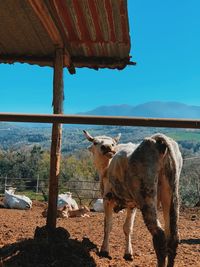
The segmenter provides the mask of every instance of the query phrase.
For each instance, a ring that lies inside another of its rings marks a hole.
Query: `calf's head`
[[[94,137],[90,135],[86,130],[83,131],[86,138],[92,143],[88,148],[95,158],[99,157],[99,160],[104,159],[110,159],[113,157],[117,150],[117,144],[120,138],[121,134],[114,138],[106,136],[98,136]]]

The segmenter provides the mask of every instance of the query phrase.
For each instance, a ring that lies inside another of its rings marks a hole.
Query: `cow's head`
[[[88,147],[88,148],[91,153],[95,156],[101,157],[109,159],[113,157],[117,150],[116,147],[121,135],[122,134],[118,134],[118,136],[114,138],[106,136],[98,136],[94,137],[90,135],[87,131],[83,130],[85,136],[88,140],[89,141],[93,143]]]

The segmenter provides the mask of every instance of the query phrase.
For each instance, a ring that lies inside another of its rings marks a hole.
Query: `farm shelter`
[[[30,60],[31,56],[27,57],[27,61],[25,61],[25,56],[21,55],[21,54],[17,56],[15,50],[7,59],[4,55],[4,62],[10,63],[19,61],[20,62],[28,62],[34,64],[39,62],[45,66],[44,62],[47,61],[46,65],[49,66],[51,62],[54,67],[54,111],[55,115],[48,115],[46,116],[40,115],[12,114],[1,114],[1,120],[11,121],[22,121],[49,122],[53,123],[52,140],[51,163],[50,188],[50,194],[48,214],[47,220],[40,220],[40,225],[47,223],[48,228],[52,229],[56,227],[56,224],[59,225],[59,221],[60,220],[56,221],[56,208],[58,184],[60,152],[62,131],[60,123],[77,123],[84,124],[82,123],[95,124],[116,124],[131,125],[160,126],[170,126],[177,127],[175,126],[188,127],[199,127],[199,121],[186,121],[166,120],[154,120],[130,118],[108,118],[94,117],[72,116],[62,115],[63,111],[61,107],[63,100],[62,96],[63,92],[62,80],[63,74],[64,61],[66,53],[62,45],[57,47],[57,38],[55,38],[56,50],[53,44],[53,53],[50,61],[47,60],[47,56],[43,58],[45,60],[41,60],[42,56],[40,52],[39,56],[34,56],[33,61]],[[30,29],[29,31],[25,31],[23,27],[27,27],[27,23],[23,22],[21,30],[23,32],[22,37],[18,38],[16,35],[11,41],[14,40],[14,45],[20,44],[21,46],[25,42],[28,49],[33,49],[32,46],[35,43],[30,39],[29,41],[28,37],[31,38],[34,36],[34,32],[40,29],[38,25],[34,27],[33,34]],[[112,58],[105,66],[105,55],[102,59],[104,64],[100,65],[100,59],[97,53],[97,57],[94,61],[94,56],[90,57],[90,62],[88,62],[88,66],[95,68],[108,66],[114,68],[120,68],[123,66],[119,64],[119,59],[116,59],[116,66]],[[6,30],[6,34],[9,33],[8,29],[12,29],[13,34],[17,34],[17,30],[19,25],[15,31],[15,28],[18,22],[14,22],[12,27],[8,27],[2,26],[2,28]],[[68,67],[70,73],[74,73],[76,68],[72,61],[65,67]],[[65,224],[64,228],[69,230],[73,226],[73,222],[69,220],[66,220],[69,225]],[[40,43],[44,35],[48,37],[48,33],[46,33],[46,28],[42,26],[42,28],[44,31],[38,41]],[[85,51],[88,53],[87,47],[88,43],[84,43],[82,55],[84,55]],[[37,12],[33,11],[36,17],[34,20],[39,17],[36,12],[40,13],[41,9],[37,5]],[[12,43],[7,41],[4,46],[4,50],[9,48]],[[91,236],[94,235],[95,231],[100,229],[96,227],[96,228],[91,229]],[[38,19],[38,24],[45,25],[46,21]],[[72,60],[71,59],[69,50],[71,48],[64,48],[68,50],[68,61]],[[32,231],[38,223],[37,217],[33,225]],[[26,40],[21,43],[16,41],[26,37]],[[5,18],[6,13],[2,11],[1,18]],[[45,41],[42,45],[42,51],[48,51],[44,48]],[[97,52],[101,51],[100,49],[102,46],[102,42],[100,42],[100,48],[97,49]],[[20,12],[15,12],[14,19],[15,19]],[[61,39],[64,34],[58,30]],[[21,231],[22,238],[25,237],[25,232]],[[191,237],[191,233],[188,231],[187,239]],[[5,9],[8,12],[11,8],[9,9],[8,3]],[[109,59],[109,53],[115,49],[111,49],[107,51]],[[26,221],[30,224],[30,218],[26,217]],[[92,242],[94,240],[95,244],[99,245],[96,240],[91,238]],[[77,225],[82,227],[82,223],[79,219],[79,223]],[[24,2],[21,0],[17,3],[21,5]],[[141,265],[141,253],[140,256],[139,263],[137,264]],[[76,41],[74,45],[79,45],[78,48],[81,46]],[[48,40],[51,38],[48,38],[47,45],[52,43]],[[47,30],[52,29],[52,27],[47,26]],[[141,235],[139,235],[137,240],[141,240]],[[28,5],[29,1],[26,0],[25,5]],[[54,3],[49,1],[50,7]],[[2,38],[1,45],[3,42],[3,34],[1,33]],[[89,56],[87,53],[85,60],[88,58],[89,60]],[[97,65],[96,60],[99,59],[99,65]],[[142,239],[146,240],[146,233]],[[52,36],[53,40],[55,34],[53,31]],[[18,217],[21,224],[24,222]],[[27,225],[23,224],[24,228],[28,228]],[[73,238],[78,237],[78,234],[76,237],[73,232]],[[6,237],[11,241],[10,235]],[[12,2],[16,6],[16,0]],[[10,228],[10,225],[6,224],[7,228]],[[42,1],[41,3],[47,3],[47,1]],[[83,31],[77,30],[79,34]],[[57,30],[59,26],[57,23],[56,28]],[[118,241],[123,239],[118,237]],[[120,52],[116,51],[117,56]],[[92,35],[95,31],[93,28]],[[81,56],[82,61],[83,63],[83,56]],[[116,230],[115,235],[119,232]],[[47,6],[47,10],[49,10],[49,6]],[[23,16],[19,18],[21,19],[25,17]],[[89,65],[92,61],[93,65]],[[10,211],[6,211],[7,213],[11,213]],[[90,225],[92,225],[92,221],[90,221]],[[18,231],[17,227],[14,231]],[[86,233],[82,232],[82,236]],[[35,255],[38,253],[34,253],[31,255]],[[4,1],[4,4],[9,2]],[[36,4],[40,3],[37,0]],[[30,54],[33,55],[33,50]],[[188,229],[186,228],[182,228],[183,230]],[[34,25],[32,22],[30,26]],[[80,55],[81,53],[79,50],[78,52]],[[128,57],[129,56],[129,52],[127,52]],[[112,2],[116,3],[116,0]],[[74,0],[72,3],[76,3]],[[2,21],[0,25],[3,25]],[[30,32],[32,36],[29,36]],[[107,47],[107,43],[104,45]],[[134,73],[134,68],[132,68],[132,69]],[[36,263],[35,266],[39,266]],[[65,253],[62,249],[63,254]],[[95,5],[97,2],[95,0]],[[110,35],[112,33],[109,31]],[[36,35],[35,40],[38,35]],[[93,41],[92,45],[95,43]],[[93,53],[96,51],[94,49]],[[110,43],[113,45],[113,42]],[[13,61],[10,59],[13,58]],[[98,15],[100,14],[98,11]],[[54,56],[56,53],[56,57]],[[22,60],[24,57],[24,61]],[[75,63],[75,57],[74,60]]]
[[[127,6],[126,0],[83,0],[81,1],[75,0],[6,0],[0,2],[0,63],[7,63],[11,64],[16,62],[34,64],[41,66],[51,66],[54,68],[53,91],[53,110],[54,114],[63,114],[63,101],[64,97],[63,88],[63,70],[66,66],[70,74],[75,74],[76,67],[86,67],[98,70],[98,68],[122,69],[129,65],[136,64],[130,61],[130,42],[128,21]],[[62,127],[60,122],[54,121],[52,128],[51,161],[49,187],[49,197],[47,223],[48,228],[56,228],[56,216],[58,189],[58,179],[60,167],[60,156],[62,133]],[[13,115],[16,122],[16,114],[9,114],[6,120],[10,120]],[[1,121],[4,120],[6,114],[1,114]]]
[[[53,123],[52,132],[51,161],[51,168],[49,186],[49,200],[47,222],[49,228],[56,228],[56,208],[58,189],[58,179],[60,166],[60,152],[62,132],[61,123],[80,124],[130,125],[135,126],[152,126],[167,127],[200,128],[200,121],[188,120],[146,119],[119,117],[72,116],[64,115],[62,106],[63,100],[63,68],[67,68],[70,74],[74,74],[77,67],[88,67],[96,70],[99,68],[122,69],[128,65],[135,65],[130,60],[130,43],[128,23],[127,4],[125,0],[42,0],[6,0],[0,2],[0,63],[11,63],[17,62],[35,64],[42,66],[52,66],[54,69],[54,90],[53,99],[54,115],[0,114],[0,121],[39,122]]]

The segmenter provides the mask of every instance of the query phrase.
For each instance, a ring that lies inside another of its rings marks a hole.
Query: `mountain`
[[[85,112],[78,113],[81,115],[98,115],[107,116],[105,115],[114,116],[132,116],[127,114],[131,114],[133,107],[133,106],[128,105],[124,104],[122,105],[118,105],[106,106],[102,106],[98,107],[93,110]]]
[[[105,106],[101,106],[89,111],[78,113],[81,115],[99,115],[106,116],[104,115],[111,116],[125,116],[142,117],[146,117],[169,118],[180,118],[199,119],[200,117],[200,106],[192,106],[177,102],[163,102],[155,101],[153,102],[149,102],[135,106],[127,105],[119,105]]]

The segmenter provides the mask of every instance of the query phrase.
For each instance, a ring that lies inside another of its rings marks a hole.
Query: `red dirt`
[[[26,211],[4,209],[0,209],[0,216],[1,220],[0,227],[0,267],[14,266],[25,267],[45,267],[49,266],[64,267],[88,267],[92,266],[105,267],[124,267],[128,266],[137,267],[148,267],[156,266],[156,260],[154,251],[152,245],[151,237],[144,224],[139,210],[137,214],[134,228],[132,241],[134,252],[134,258],[133,262],[127,262],[123,259],[124,245],[124,237],[122,227],[125,215],[122,213],[114,214],[114,223],[110,243],[112,259],[99,258],[98,253],[102,241],[103,231],[103,214],[90,212],[90,217],[82,218],[58,218],[56,235],[57,239],[52,242],[48,242],[45,233],[38,236],[38,230],[34,238],[36,226],[41,227],[45,225],[46,219],[42,217],[42,212],[45,208],[46,204],[34,201],[32,210]],[[180,231],[181,242],[178,248],[178,253],[176,259],[175,267],[193,267],[200,267],[200,208],[194,208],[181,210],[179,227]]]

